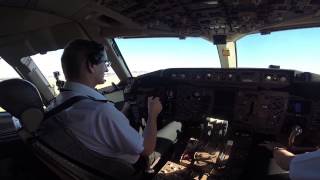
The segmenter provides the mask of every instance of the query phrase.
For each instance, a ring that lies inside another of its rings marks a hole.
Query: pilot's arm
[[[144,149],[142,153],[142,155],[148,156],[149,155],[154,151],[156,145],[157,129],[157,118],[159,114],[162,110],[162,107],[159,97],[148,97],[148,119],[147,124],[143,133],[144,141]]]
[[[276,162],[281,168],[285,170],[289,170],[290,164],[292,160],[295,156],[294,154],[283,148],[281,148],[275,147],[273,150],[273,156]]]
[[[295,155],[290,164],[290,170],[289,174],[291,180],[316,180],[320,179],[320,152],[318,149],[317,151],[309,152],[301,154]]]
[[[273,150],[273,155],[275,160],[279,166],[285,170],[289,170],[290,179],[293,180],[311,180],[320,179],[320,169],[319,171],[320,163],[320,150],[305,153],[296,155],[290,152],[284,148],[279,148],[269,143],[270,144],[264,144],[263,146],[270,150]]]
[[[162,106],[158,97],[148,97],[148,120],[142,136],[134,129],[130,126],[129,121],[125,116],[112,105],[111,105],[103,111],[109,118],[108,122],[103,120],[104,125],[99,125],[98,128],[101,127],[103,128],[108,127],[108,131],[102,130],[100,131],[104,133],[101,138],[107,145],[111,146],[116,150],[130,154],[140,154],[144,156],[148,156],[150,154],[154,151],[156,145],[157,131],[157,118],[162,109]],[[100,135],[97,135],[97,136],[99,140]]]
[[[268,143],[260,144],[269,150],[273,152],[273,155],[274,159],[279,166],[283,169],[285,170],[289,170],[290,164],[292,160],[295,156],[295,155],[284,148],[280,147],[278,146],[280,145],[272,142],[266,142]]]

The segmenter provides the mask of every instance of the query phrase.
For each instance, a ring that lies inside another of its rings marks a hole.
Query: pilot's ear
[[[89,73],[91,73],[95,72],[94,65],[90,60],[87,60],[86,63],[86,67]]]

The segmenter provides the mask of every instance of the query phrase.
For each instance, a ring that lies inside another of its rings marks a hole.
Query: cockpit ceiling
[[[100,4],[118,12],[123,15],[130,18],[146,28],[151,29],[173,32],[182,36],[202,36],[210,38],[214,35],[226,35],[231,38],[242,34],[246,34],[256,32],[268,33],[271,31],[302,27],[312,27],[320,25],[320,0],[101,0]]]
[[[226,35],[231,39],[243,34],[258,32],[267,33],[278,30],[305,27],[311,27],[320,26],[320,0],[90,0],[75,0],[63,1],[59,0],[49,1],[39,1],[35,0],[29,1],[16,1],[0,0],[0,6],[5,6],[23,8],[37,10],[80,22],[84,20],[89,20],[93,21],[105,30],[105,35],[110,36],[136,36],[148,36],[148,29],[151,36],[162,36],[166,35],[185,36],[201,36],[211,39],[213,35]],[[108,29],[118,29],[118,34],[115,32],[108,32]]]
[[[171,36],[184,38],[185,37],[201,37],[213,41],[215,35],[225,35],[228,41],[233,41],[247,34],[255,33],[259,32],[264,34],[274,31],[305,27],[320,27],[320,0],[49,0],[45,1],[33,0],[22,0],[18,1],[4,0],[0,0],[0,52],[9,52],[3,49],[17,46],[26,47],[20,55],[25,55],[48,51],[64,47],[65,43],[72,39],[82,37],[96,39],[107,37],[156,37]]]

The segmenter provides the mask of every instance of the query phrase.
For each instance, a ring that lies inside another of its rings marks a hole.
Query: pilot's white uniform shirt
[[[143,138],[136,130],[131,127],[127,118],[120,111],[116,109],[112,103],[99,102],[88,99],[84,99],[71,106],[57,115],[67,128],[69,128],[80,141],[88,148],[102,155],[122,159],[132,164],[137,161],[144,148],[143,145]],[[64,88],[71,91],[62,91],[51,104],[48,109],[50,109],[62,103],[73,96],[88,96],[100,100],[107,100],[102,94],[87,86],[79,83],[71,82],[66,82]]]
[[[317,151],[296,155],[292,160],[290,164],[289,174],[291,180],[319,180],[320,178],[320,150],[317,150]]]

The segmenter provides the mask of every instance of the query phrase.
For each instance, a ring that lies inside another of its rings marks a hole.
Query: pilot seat
[[[11,79],[0,82],[0,91],[1,95],[0,100],[0,106],[3,108],[13,116],[19,119],[22,126],[18,131],[18,133],[23,140],[32,150],[37,157],[62,179],[72,180],[111,179],[119,180],[126,179],[142,179],[145,170],[137,170],[130,164],[122,160],[103,156],[86,148],[80,141],[78,141],[70,130],[66,128],[58,122],[55,115],[48,117],[46,115],[41,97],[36,87],[31,83],[22,79]]]

